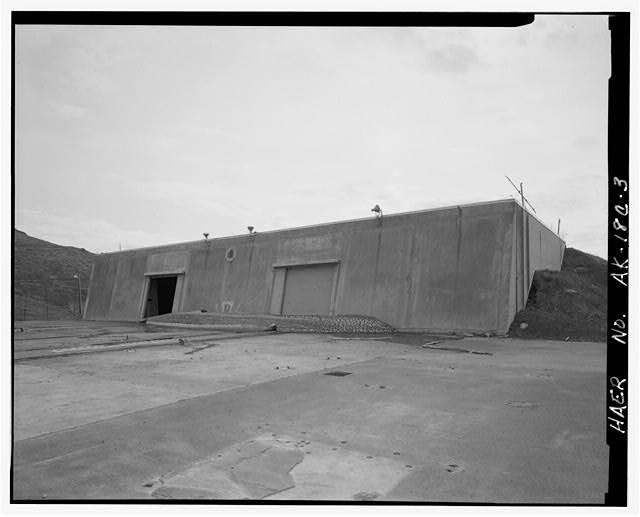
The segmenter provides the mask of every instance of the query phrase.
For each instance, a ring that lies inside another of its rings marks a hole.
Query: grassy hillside
[[[512,337],[555,339],[606,341],[607,327],[607,262],[603,259],[572,248],[566,248],[561,271],[539,271],[535,273],[525,309],[517,314],[509,332]],[[520,328],[522,323],[526,323],[527,329]]]
[[[94,255],[86,250],[68,246],[62,246],[32,237],[18,230],[14,230],[14,282],[13,286],[14,316],[15,320],[32,319],[70,319],[79,317],[78,310],[78,281],[72,277],[77,273],[80,275],[83,302],[85,301]]]

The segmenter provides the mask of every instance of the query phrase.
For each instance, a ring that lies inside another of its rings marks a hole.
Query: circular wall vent
[[[236,255],[236,251],[234,247],[230,247],[226,252],[226,253],[225,257],[228,262],[232,262],[235,259]]]

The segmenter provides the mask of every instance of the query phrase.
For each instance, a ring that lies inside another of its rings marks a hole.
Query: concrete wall
[[[528,225],[528,250],[530,259],[528,264],[529,268],[529,287],[531,286],[534,271],[539,270],[547,269],[554,270],[559,270],[562,264],[565,247],[565,243],[551,230],[538,221],[534,216],[529,214],[526,218]]]
[[[514,229],[518,219],[515,201],[503,201],[388,216],[379,221],[374,218],[279,231],[262,233],[101,255],[96,259],[86,311],[86,319],[139,319],[142,300],[151,275],[184,271],[174,310],[186,311],[201,310],[252,314],[277,313],[281,304],[287,265],[336,263],[337,279],[333,291],[332,310],[334,314],[375,315],[399,329],[506,331],[515,313],[514,270],[516,262]],[[529,220],[529,250],[537,247],[528,267],[557,266],[559,239],[537,222]],[[230,247],[235,249],[235,258],[230,261],[226,255]]]
[[[509,312],[509,320],[512,321],[515,313],[525,307],[535,271],[544,269],[557,270],[561,269],[566,244],[551,230],[545,226],[531,213],[525,211],[523,224],[523,211],[520,204],[516,204],[514,214],[514,228],[513,245],[515,250],[512,265],[512,276],[511,280],[512,296],[515,301]]]

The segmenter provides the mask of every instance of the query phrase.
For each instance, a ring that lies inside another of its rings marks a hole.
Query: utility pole
[[[79,311],[80,317],[82,320],[83,315],[82,302],[82,292],[80,275],[78,275],[78,286],[79,306]]]
[[[82,303],[81,288],[81,284],[80,275],[77,273],[72,277],[78,280],[78,292],[79,312],[80,317],[82,320]]]

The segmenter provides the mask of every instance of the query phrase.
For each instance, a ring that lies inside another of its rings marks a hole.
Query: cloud
[[[88,110],[87,108],[79,106],[57,102],[55,101],[50,101],[49,105],[55,113],[64,118],[68,118],[77,119],[84,118]]]
[[[470,68],[481,63],[481,61],[476,51],[471,47],[467,45],[457,44],[449,44],[434,50],[429,51],[427,55],[427,62],[429,66],[437,70],[449,73],[458,74],[466,73]]]
[[[106,220],[83,217],[76,218],[45,213],[39,210],[28,210],[16,210],[16,228],[32,236],[65,246],[73,246],[86,249],[95,253],[117,251],[121,245],[123,249],[127,249],[162,244],[168,242],[167,235],[134,229],[128,229],[120,227]]]
[[[246,212],[247,206],[241,200],[251,193],[244,190],[242,186],[231,187],[226,190],[226,195],[221,196],[216,183],[180,179],[172,180],[166,180],[156,179],[152,181],[147,181],[122,177],[120,184],[134,194],[137,199],[150,201],[160,206],[170,205],[179,210],[198,210],[204,213],[225,215],[239,212]]]
[[[606,221],[606,89],[610,42],[605,16],[578,18],[589,26],[579,31],[575,20],[541,16],[530,26],[515,29],[429,28],[310,28],[206,28],[198,29],[90,27],[17,29],[18,155],[17,206],[42,211],[43,215],[19,216],[19,228],[43,237],[100,251],[162,243],[199,237],[205,229],[213,235],[230,235],[253,223],[258,231],[372,215],[369,209],[378,202],[385,214],[501,197],[513,193],[502,173],[524,178],[528,197],[545,220],[561,219],[568,236],[579,235],[586,220]],[[84,221],[48,215],[73,215]],[[105,175],[115,168],[121,176]],[[594,173],[603,168],[602,180]]]
[[[585,136],[579,137],[574,139],[572,143],[576,148],[583,149],[591,149],[596,146],[601,145],[602,142],[594,136]]]

